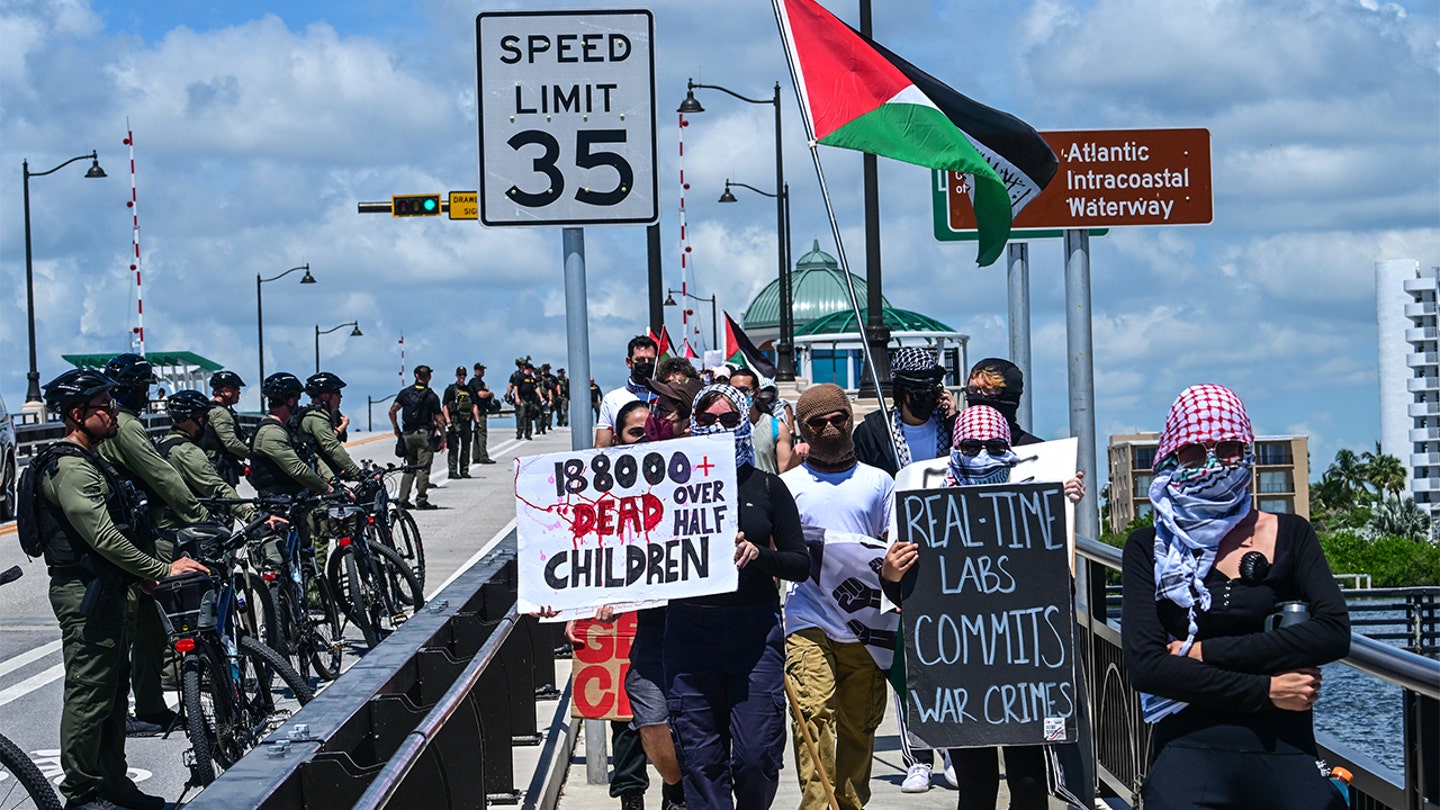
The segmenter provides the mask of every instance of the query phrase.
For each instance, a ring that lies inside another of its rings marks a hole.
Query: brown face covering
[[[849,399],[838,385],[822,384],[807,389],[796,404],[796,416],[801,437],[810,444],[810,452],[806,463],[817,472],[842,472],[853,468],[856,463],[853,439],[853,415]],[[816,426],[809,421],[838,412],[845,417],[837,424],[833,421],[825,421]]]

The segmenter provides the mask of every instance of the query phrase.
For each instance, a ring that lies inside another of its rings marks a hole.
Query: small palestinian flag
[[[693,360],[699,358],[687,338],[683,342],[683,351],[681,356],[687,359]]]
[[[750,368],[761,376],[774,380],[776,368],[753,343],[727,313],[725,313],[725,336],[724,355],[728,364]]]
[[[667,327],[663,325],[658,335],[652,330],[647,329],[647,335],[656,343],[658,351],[657,359],[665,359],[673,354],[673,346],[669,337]]]
[[[970,185],[979,233],[978,265],[989,266],[999,257],[1008,238],[1013,217],[1048,184],[1059,166],[1055,154],[1034,129],[1014,116],[973,101],[854,30],[812,0],[773,0],[778,22],[796,84],[800,105],[816,143],[857,150],[927,167],[972,175]]]

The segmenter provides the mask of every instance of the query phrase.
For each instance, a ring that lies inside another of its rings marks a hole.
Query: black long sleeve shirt
[[[778,476],[745,465],[737,469],[738,524],[745,537],[757,547],[759,556],[740,571],[738,589],[729,593],[678,600],[674,604],[717,606],[779,606],[778,593],[774,578],[800,582],[809,576],[810,561],[797,508],[792,495]],[[717,537],[712,542],[724,540]]]
[[[1286,671],[1328,663],[1348,655],[1350,640],[1348,609],[1314,532],[1307,520],[1294,515],[1280,514],[1271,570],[1261,582],[1253,584],[1231,579],[1214,569],[1204,579],[1213,599],[1210,610],[1196,613],[1197,640],[1202,641],[1203,662],[1168,653],[1168,642],[1187,637],[1188,613],[1170,600],[1155,600],[1153,526],[1135,531],[1127,540],[1123,557],[1122,634],[1126,667],[1132,684],[1141,691],[1187,702],[1192,707],[1161,720],[1161,738],[1204,727],[1238,725],[1275,735],[1309,751],[1314,749],[1311,713],[1280,710],[1269,699],[1269,676]],[[1300,600],[1309,604],[1310,620],[1278,630],[1265,631],[1265,621],[1280,602]]]

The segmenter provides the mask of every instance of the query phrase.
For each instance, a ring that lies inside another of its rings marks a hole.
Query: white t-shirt
[[[813,471],[805,464],[780,475],[794,498],[803,524],[878,539],[889,530],[893,505],[894,480],[881,469],[858,462],[855,468],[842,473],[824,473]],[[855,642],[858,637],[846,626],[850,616],[811,579],[792,585],[783,608],[786,634],[816,626],[835,641]]]
[[[604,395],[602,399],[599,414],[597,418],[596,427],[614,430],[615,421],[618,417],[619,411],[627,404],[638,399],[642,399],[648,403],[656,396],[651,392],[645,389],[642,394],[638,394],[627,386],[622,385]]]

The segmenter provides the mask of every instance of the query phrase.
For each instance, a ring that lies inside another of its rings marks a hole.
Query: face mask
[[[1011,469],[1019,460],[1018,456],[1011,450],[992,456],[988,450],[982,450],[974,456],[966,456],[957,449],[951,452],[949,465],[951,474],[960,485],[976,485],[1002,483],[1008,482]]]
[[[813,468],[822,471],[839,472],[847,470],[854,466],[856,458],[852,433],[853,422],[847,419],[842,425],[838,426],[828,422],[818,431],[809,426],[808,442],[810,446],[808,462]]]
[[[934,413],[939,400],[940,394],[939,390],[933,388],[909,392],[908,401],[911,412],[918,417],[927,417]]]
[[[655,366],[654,361],[648,360],[632,362],[632,368],[631,375],[632,379],[639,383],[643,383],[654,376]]]
[[[674,426],[670,419],[658,417],[653,413],[647,416],[645,427],[645,436],[648,441],[662,441],[674,438]]]

